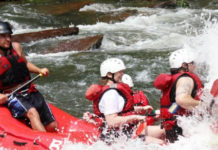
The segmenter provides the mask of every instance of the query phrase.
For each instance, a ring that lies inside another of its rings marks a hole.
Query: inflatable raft
[[[94,142],[98,139],[100,133],[98,127],[93,124],[87,122],[70,115],[67,113],[50,104],[51,109],[58,123],[59,128],[57,133],[42,132],[32,130],[26,123],[17,120],[12,117],[10,112],[6,107],[0,106],[0,147],[3,147],[7,149],[17,149],[15,150],[24,149],[38,149],[42,150],[45,149],[56,150],[60,150],[63,146],[65,141],[71,141],[74,143],[92,144]]]

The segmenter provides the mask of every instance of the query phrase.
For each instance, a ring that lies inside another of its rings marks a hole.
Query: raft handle
[[[0,135],[1,138],[4,138],[7,134],[4,130]]]
[[[34,145],[38,145],[40,144],[36,141],[40,141],[40,138],[38,137],[34,139],[33,143]]]
[[[13,141],[14,144],[20,146],[24,146],[28,143],[27,142],[23,142]]]
[[[35,145],[39,145],[36,140],[35,142],[34,140],[33,144]]]

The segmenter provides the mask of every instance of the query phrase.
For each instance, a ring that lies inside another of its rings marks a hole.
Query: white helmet
[[[183,63],[189,63],[193,61],[194,59],[194,54],[195,53],[191,52],[191,49],[187,47],[186,48],[180,49],[173,52],[171,54],[169,58],[170,68],[179,68],[181,67]]]
[[[100,70],[101,77],[105,77],[106,76],[108,72],[113,73],[120,72],[118,71],[125,70],[126,68],[123,61],[121,59],[115,58],[110,58],[108,59],[107,59],[101,63]]]
[[[123,74],[122,78],[122,82],[129,85],[129,87],[133,87],[134,86],[133,81],[130,75],[126,74]]]

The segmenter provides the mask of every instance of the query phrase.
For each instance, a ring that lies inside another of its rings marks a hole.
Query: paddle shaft
[[[23,88],[29,84],[36,80],[43,75],[41,74],[39,74],[30,80],[26,82],[22,85],[20,86],[9,94],[7,94],[7,97],[9,97]]]

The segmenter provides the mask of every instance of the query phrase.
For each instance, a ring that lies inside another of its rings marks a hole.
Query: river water
[[[85,6],[77,11],[74,10],[58,13],[59,6],[65,5],[67,9],[67,1],[57,1],[54,0],[40,3],[4,3],[0,5],[0,20],[7,21],[13,25],[14,34],[37,31],[62,27],[75,26],[79,27],[79,35],[53,38],[27,43],[22,43],[23,48],[27,56],[28,60],[41,67],[46,67],[50,69],[50,74],[48,78],[43,78],[39,79],[35,82],[37,87],[44,95],[49,102],[69,113],[80,118],[85,111],[92,111],[92,105],[90,101],[86,100],[84,94],[89,85],[94,83],[98,83],[99,75],[99,66],[101,62],[107,58],[114,57],[121,58],[125,63],[127,67],[126,73],[132,76],[134,83],[134,90],[143,90],[148,97],[154,108],[158,109],[161,92],[153,87],[153,82],[156,76],[161,73],[169,73],[169,65],[168,58],[171,52],[184,47],[190,48],[196,55],[197,69],[196,73],[200,76],[205,85],[205,91],[210,89],[213,82],[218,77],[218,53],[217,49],[218,45],[218,24],[217,20],[218,16],[218,12],[215,8],[217,3],[207,3],[208,8],[198,8],[205,3],[203,2],[198,5],[193,5],[194,10],[190,8],[164,9],[143,7],[143,3],[138,1],[134,2],[114,1],[98,1],[93,4]],[[155,145],[145,145],[139,141],[134,141],[122,142],[109,147],[100,142],[88,147],[85,145],[67,143],[64,149],[103,149],[150,149],[169,149],[188,150],[192,149],[211,150],[218,149],[218,136],[210,131],[210,127],[218,116],[210,117],[205,113],[204,117],[200,118],[197,112],[204,112],[204,107],[196,109],[196,115],[191,118],[180,118],[180,123],[184,130],[185,137],[181,137],[179,141],[166,147]],[[94,49],[82,52],[78,52],[73,49],[69,52],[63,52],[59,53],[42,55],[40,53],[48,48],[56,46],[58,42],[70,39],[76,39],[103,33],[104,37],[100,49]],[[127,17],[124,21],[105,23],[99,21],[95,22],[96,18],[102,14],[119,13],[127,11],[135,11],[134,15]],[[209,103],[210,101],[210,96],[207,92],[203,99]]]

